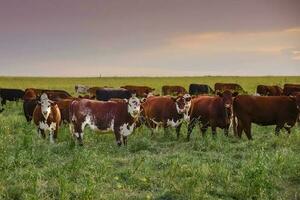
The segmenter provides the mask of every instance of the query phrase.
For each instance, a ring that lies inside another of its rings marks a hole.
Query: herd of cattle
[[[8,101],[14,101],[23,100],[23,108],[25,117],[28,122],[33,121],[37,128],[38,134],[44,138],[46,137],[45,131],[49,131],[49,137],[51,142],[55,141],[61,123],[69,124],[71,134],[77,139],[79,144],[83,144],[84,129],[88,124],[91,129],[103,132],[108,131],[113,131],[118,145],[127,144],[127,136],[131,134],[133,130],[143,124],[150,128],[153,135],[154,129],[172,127],[176,129],[177,138],[179,137],[181,125],[185,120],[188,124],[187,140],[189,140],[193,129],[198,123],[201,133],[205,134],[206,130],[211,126],[212,134],[216,135],[216,127],[224,129],[224,134],[228,135],[229,126],[233,125],[234,135],[241,137],[243,130],[248,138],[252,140],[251,129],[251,123],[262,125],[276,125],[275,131],[277,135],[283,127],[288,133],[299,119],[300,103],[300,84],[285,84],[283,89],[278,86],[257,85],[257,94],[248,95],[239,84],[231,83],[216,83],[214,90],[209,86],[204,84],[190,84],[188,93],[182,86],[162,86],[162,96],[153,94],[155,89],[145,86],[137,86],[129,85],[119,88],[97,87],[88,87],[81,85],[76,85],[75,90],[79,97],[72,97],[68,92],[61,90],[51,90],[28,88],[24,91],[19,89],[8,89],[0,88],[1,113],[4,109],[3,105]]]

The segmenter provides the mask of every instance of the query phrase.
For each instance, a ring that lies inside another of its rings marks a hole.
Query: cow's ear
[[[41,101],[37,101],[37,105],[41,105]]]
[[[129,101],[128,99],[124,99],[124,100],[127,104]]]
[[[222,97],[223,95],[219,90],[217,93],[218,96]]]
[[[234,97],[238,96],[239,92],[235,92],[231,95]]]

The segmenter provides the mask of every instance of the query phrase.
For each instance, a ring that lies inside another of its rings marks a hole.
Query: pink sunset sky
[[[0,76],[100,76],[165,76],[237,75],[300,75],[300,0],[294,0],[21,0],[0,0]]]

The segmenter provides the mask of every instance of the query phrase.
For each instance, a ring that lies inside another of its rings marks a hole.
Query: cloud
[[[176,36],[171,38],[167,40],[165,45],[161,47],[161,52],[175,52],[173,51],[189,53],[220,54],[234,52],[249,52],[258,53],[281,54],[282,50],[293,48],[300,48],[300,28],[294,28],[292,29],[288,29],[275,31],[259,32],[217,32],[197,33],[193,33]]]

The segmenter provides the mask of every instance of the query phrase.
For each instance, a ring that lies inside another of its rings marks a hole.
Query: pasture
[[[69,133],[68,125],[62,125],[58,134],[58,143],[50,144],[48,140],[42,140],[37,136],[35,125],[26,123],[21,102],[8,102],[0,116],[0,199],[300,199],[300,125],[294,127],[290,136],[283,130],[278,137],[274,133],[274,126],[264,127],[252,125],[253,141],[248,141],[244,133],[241,140],[234,137],[231,129],[228,137],[224,137],[223,130],[217,129],[217,137],[212,137],[210,128],[204,138],[199,134],[198,126],[193,130],[191,141],[186,143],[187,124],[182,125],[180,140],[176,139],[175,130],[170,129],[166,135],[161,129],[151,138],[149,129],[143,126],[135,130],[133,134],[128,137],[128,146],[117,147],[113,133],[106,134],[96,133],[86,128],[83,147],[74,144]],[[49,89],[63,89],[75,95],[74,84],[82,84],[90,86],[107,86],[118,87],[122,85],[147,85],[153,87],[160,92],[161,85],[183,85],[187,90],[190,83],[204,83],[212,86],[216,82],[230,82],[239,83],[248,93],[254,93],[257,84],[269,84],[300,83],[300,77],[211,77],[186,77],[152,78],[147,77],[125,78],[38,78],[0,77],[0,87],[24,89],[30,87]]]

